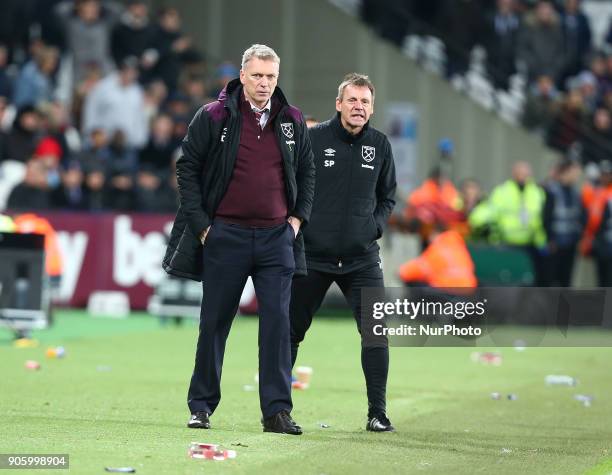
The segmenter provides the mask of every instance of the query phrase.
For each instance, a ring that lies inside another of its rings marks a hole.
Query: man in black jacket
[[[314,170],[310,142],[302,115],[299,110],[289,105],[277,84],[280,60],[272,49],[263,45],[252,45],[243,55],[240,78],[230,82],[216,101],[206,105],[195,114],[182,145],[182,154],[176,163],[180,203],[163,264],[166,271],[175,275],[203,281],[203,297],[195,365],[188,396],[188,404],[192,415],[187,427],[210,428],[209,418],[220,401],[220,378],[226,340],[248,275],[253,279],[259,307],[259,388],[264,431],[299,435],[303,431],[291,418],[291,366],[289,328],[289,305],[292,276],[305,272],[304,246],[300,226],[309,220],[314,190]]]
[[[377,241],[393,208],[396,187],[395,170],[391,148],[386,136],[369,125],[369,119],[373,111],[374,87],[367,76],[351,73],[340,83],[336,105],[337,115],[332,119],[315,126],[309,130],[313,148],[317,176],[314,201],[310,224],[305,230],[306,252],[308,276],[294,279],[291,303],[291,330],[292,362],[296,360],[298,348],[331,283],[337,283],[351,307],[360,333],[362,328],[360,303],[362,287],[384,287],[381,261]],[[362,365],[366,381],[369,408],[367,430],[379,432],[395,430],[386,415],[386,385],[389,357],[385,339],[383,346],[362,345]]]

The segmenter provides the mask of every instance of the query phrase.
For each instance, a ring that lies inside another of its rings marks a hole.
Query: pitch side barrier
[[[591,347],[612,346],[612,288],[571,289],[566,288],[518,287],[487,287],[472,289],[459,288],[437,289],[426,287],[362,288],[361,300],[362,318],[361,324],[362,342],[363,346],[452,346]]]

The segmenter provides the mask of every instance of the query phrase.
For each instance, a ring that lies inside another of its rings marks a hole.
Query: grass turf
[[[302,347],[297,363],[314,367],[311,389],[294,393],[294,417],[306,432],[300,437],[261,433],[257,391],[244,391],[244,385],[252,385],[257,366],[257,320],[237,317],[229,338],[224,369],[222,402],[212,419],[213,430],[187,430],[186,390],[192,367],[197,329],[195,325],[160,327],[156,319],[140,314],[121,321],[90,319],[80,312],[60,312],[54,328],[34,335],[42,342],[38,348],[22,349],[13,348],[8,330],[0,330],[0,453],[69,453],[72,474],[104,473],[104,466],[132,466],[141,474],[236,473],[307,473],[311,474],[382,473],[572,473],[607,474],[612,473],[612,379],[610,375],[611,348],[530,348],[523,352],[503,348],[503,366],[485,366],[469,361],[473,348],[392,348],[388,393],[388,412],[398,431],[394,434],[374,434],[364,431],[366,406],[358,336],[351,319],[317,318]],[[185,452],[190,441],[216,442],[238,451],[237,459],[220,462],[189,459]],[[571,374],[581,379],[578,388],[544,386],[545,374]],[[47,360],[44,355],[47,346],[64,344],[68,354],[63,360]],[[588,409],[572,398],[577,393],[593,394],[596,399]],[[516,401],[490,399],[492,391],[517,394]],[[37,359],[43,366],[39,372],[24,369],[26,359]]]

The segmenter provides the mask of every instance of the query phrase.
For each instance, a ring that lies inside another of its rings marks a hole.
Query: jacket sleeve
[[[378,231],[378,237],[382,236],[383,230],[395,205],[395,198],[397,185],[396,178],[394,160],[390,144],[386,138],[384,139],[385,151],[382,163],[382,169],[379,175],[376,187],[376,207],[374,211],[374,217]]]
[[[196,114],[189,125],[187,134],[183,140],[181,148],[181,153],[177,161],[176,167],[180,206],[189,227],[195,236],[199,236],[210,224],[210,218],[204,210],[202,183],[203,168],[208,154],[208,124],[202,107]]]
[[[310,137],[305,123],[302,118],[301,124],[295,124],[300,130],[300,142],[298,152],[297,169],[296,173],[297,195],[295,207],[293,211],[293,215],[303,220],[302,226],[305,226],[309,221],[313,203],[315,183],[315,173],[314,158],[311,146]]]

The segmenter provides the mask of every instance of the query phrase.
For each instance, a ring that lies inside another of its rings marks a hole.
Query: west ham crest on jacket
[[[293,123],[289,122],[290,123],[281,123],[281,129],[283,133],[286,137],[290,139],[294,137],[294,132]]]
[[[362,148],[362,158],[367,162],[371,162],[375,157],[375,148],[376,147],[363,145]]]

